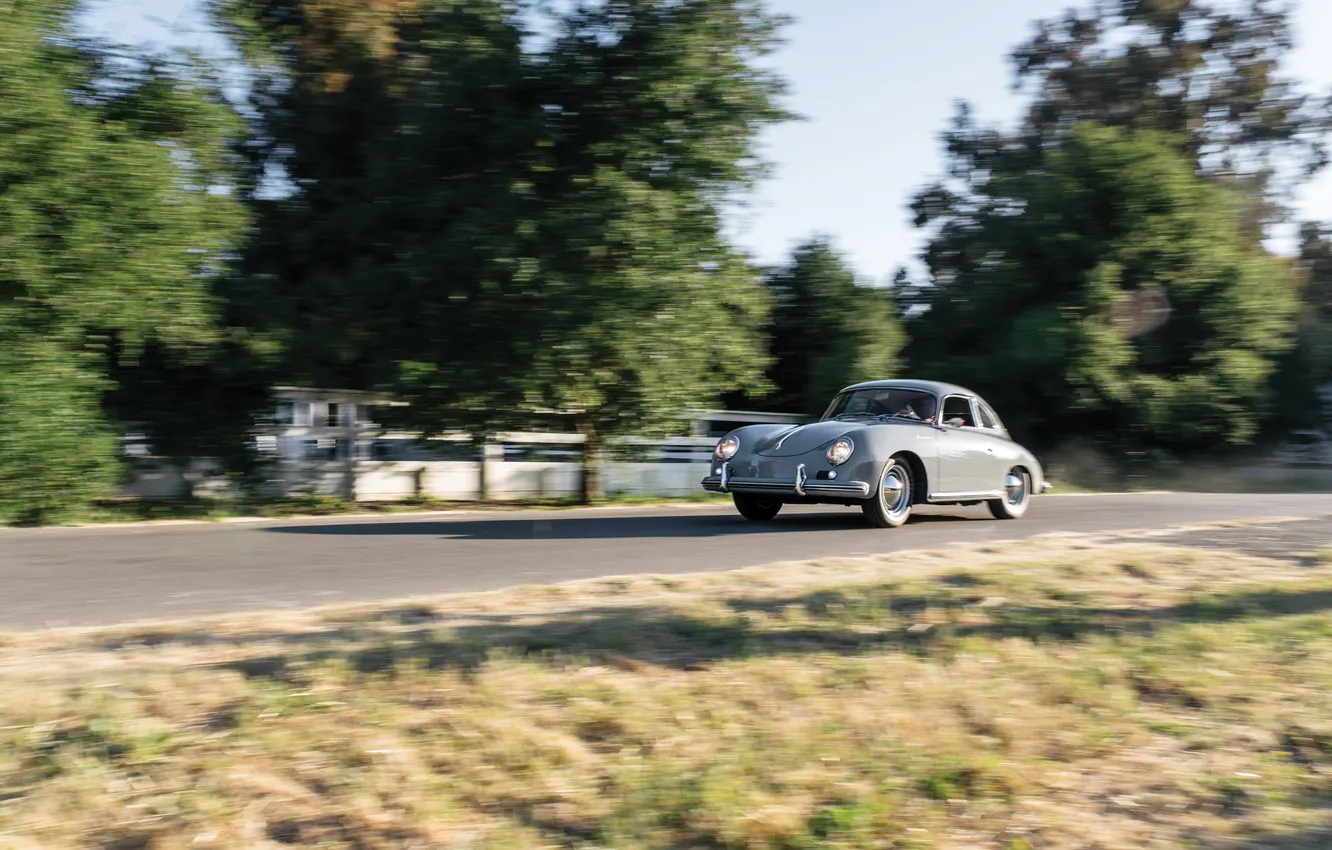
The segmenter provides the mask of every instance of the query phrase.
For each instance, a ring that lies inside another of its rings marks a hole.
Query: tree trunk
[[[478,501],[487,501],[487,468],[488,458],[487,454],[488,434],[479,434],[474,436],[474,448],[479,459],[478,480]]]
[[[581,498],[584,504],[604,498],[603,467],[603,446],[595,422],[588,420],[579,420],[578,431],[584,438],[584,455]]]

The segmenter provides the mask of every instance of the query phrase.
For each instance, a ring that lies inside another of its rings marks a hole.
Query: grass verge
[[[1110,545],[1064,539],[783,565],[725,574],[627,578],[370,606],[8,637],[0,654],[0,848],[354,847],[597,848],[1179,848],[1326,847],[1332,802],[1332,576],[1306,559],[1279,561],[1130,541]]]

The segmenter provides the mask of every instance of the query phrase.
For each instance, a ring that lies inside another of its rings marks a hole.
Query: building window
[[[320,438],[316,439],[307,439],[303,441],[304,450],[303,455],[305,460],[324,461],[332,461],[337,459],[338,451],[338,441],[330,438]]]

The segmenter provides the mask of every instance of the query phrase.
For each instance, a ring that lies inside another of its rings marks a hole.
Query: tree
[[[521,31],[508,4],[486,0],[368,4],[351,0],[216,0],[211,11],[245,56],[258,81],[250,97],[254,119],[248,144],[253,184],[265,173],[279,173],[290,183],[290,195],[249,197],[259,224],[231,298],[240,325],[282,339],[282,369],[292,382],[391,390],[411,403],[393,421],[428,436],[450,427],[468,428],[479,444],[497,428],[524,424],[522,376],[530,372],[527,319],[514,305],[530,287],[531,256],[519,254],[521,226],[531,201],[521,182],[528,177],[543,115],[525,73]]]
[[[950,223],[965,219],[993,176],[1039,169],[1046,152],[1059,146],[1071,126],[1088,121],[1109,126],[1160,131],[1206,177],[1239,188],[1249,199],[1244,218],[1246,237],[1256,245],[1262,241],[1264,227],[1282,219],[1288,190],[1326,165],[1326,136],[1332,125],[1332,99],[1309,97],[1278,73],[1279,64],[1291,47],[1287,12],[1267,0],[1214,3],[1197,0],[1098,0],[1089,13],[1069,12],[1061,18],[1037,23],[1035,35],[1011,53],[1016,73],[1013,87],[1034,93],[1021,125],[1010,134],[976,124],[968,104],[962,103],[943,139],[948,165],[946,178],[921,190],[911,202],[917,227],[937,227],[924,256],[933,287],[948,287],[976,257],[965,248],[967,235]],[[931,298],[917,286],[906,290],[906,307],[918,305]]]
[[[262,216],[275,224],[246,267],[278,293],[291,362],[323,380],[396,389],[413,402],[406,415],[426,430],[450,421],[482,434],[553,411],[569,419],[586,440],[588,496],[600,495],[599,462],[606,439],[616,434],[669,429],[683,408],[760,377],[764,361],[758,343],[766,302],[754,274],[721,237],[719,206],[762,174],[752,149],[758,129],[785,116],[773,103],[782,86],[753,63],[771,48],[777,23],[753,0],[650,0],[579,4],[561,14],[551,46],[525,51],[523,21],[535,5],[473,0],[373,9],[345,0],[233,0],[216,7],[255,66],[270,69],[275,84],[259,88],[256,167],[281,163],[297,190],[282,203],[264,202]]]
[[[1301,226],[1299,261],[1304,277],[1304,284],[1301,295],[1311,314],[1311,318],[1332,326],[1332,226],[1309,222]],[[1326,360],[1326,371],[1320,376],[1326,379],[1332,379],[1332,356]]]
[[[852,382],[893,377],[906,339],[892,295],[857,284],[854,274],[826,238],[814,238],[797,247],[787,265],[770,273],[765,280],[777,302],[773,316],[770,349],[774,363],[768,375],[777,390],[765,402],[779,409],[797,411],[812,415],[821,413],[835,393]]]
[[[957,363],[965,350],[1001,352],[1020,342],[1030,350],[1016,363],[995,358],[989,371],[967,370],[979,386],[1002,385],[1008,394],[1020,386],[1042,401],[1008,418],[1041,440],[1053,439],[1067,421],[1052,402],[1062,393],[1084,391],[1053,364],[1071,350],[1070,295],[1117,242],[1095,243],[1087,235],[1115,238],[1136,215],[1140,237],[1156,241],[1164,234],[1141,230],[1164,222],[1155,206],[1135,207],[1133,215],[1116,206],[1117,191],[1100,203],[1069,200],[1045,206],[1052,234],[1064,228],[1064,240],[1004,244],[999,237],[1018,238],[1017,224],[1032,225],[1028,181],[1051,181],[1051,159],[1075,143],[1072,128],[1098,125],[1127,132],[1123,144],[1165,148],[1224,199],[1225,234],[1236,228],[1252,262],[1272,262],[1261,249],[1265,228],[1282,217],[1287,188],[1326,164],[1325,137],[1332,117],[1327,99],[1309,97],[1279,75],[1278,64],[1290,47],[1287,13],[1266,0],[1214,3],[1197,0],[1102,0],[1091,9],[1037,24],[1035,36],[1014,51],[1015,87],[1032,92],[1033,99],[1019,127],[1009,133],[977,125],[964,103],[943,139],[948,165],[945,178],[919,192],[911,203],[917,226],[931,231],[924,258],[930,277],[899,290],[899,303],[912,315],[913,367],[926,371]],[[1175,402],[1157,400],[1152,432],[1135,416],[1119,423],[1103,411],[1096,428],[1119,443],[1144,442],[1181,449],[1202,446],[1202,436],[1160,411],[1179,408]],[[1179,344],[1213,346],[1231,332],[1222,321],[1190,318],[1177,302],[1166,327],[1132,344],[1144,352],[1178,335]],[[1278,307],[1291,302],[1293,279],[1278,265],[1271,270],[1271,302]],[[1160,374],[1172,381],[1195,370],[1175,359],[1173,367],[1149,358],[1138,364],[1144,374]],[[1248,439],[1255,424],[1246,414],[1216,418],[1231,424],[1227,440]],[[1269,374],[1274,349],[1260,348],[1242,375]],[[1011,268],[1027,269],[1028,277],[1007,294],[996,288]],[[1045,359],[1050,368],[1014,381],[1008,369]],[[981,314],[1004,299],[1012,304],[996,313],[998,324],[987,330]],[[1236,387],[1235,403],[1258,403],[1262,393]],[[1149,305],[1150,295],[1125,295],[1117,312],[1127,304]],[[1286,337],[1279,321],[1259,323],[1278,340]],[[1190,239],[1169,250],[1183,258],[1197,249]],[[1249,314],[1250,301],[1229,305],[1236,317]],[[1020,334],[1008,339],[1016,315],[1023,316]],[[1107,341],[1108,365],[1121,349]],[[1133,291],[1135,269],[1119,284]]]
[[[196,356],[217,340],[212,287],[244,224],[240,207],[224,191],[231,170],[226,141],[234,125],[211,80],[196,65],[116,51],[72,36],[74,3],[15,0],[0,21],[0,194],[0,483],[0,521],[41,522],[67,517],[114,485],[121,470],[116,450],[118,425],[104,408],[112,369],[132,362],[151,344],[181,360]]]
[[[1083,123],[1043,156],[1039,170],[992,175],[972,212],[953,214],[947,229],[968,236],[959,242],[947,285],[935,292],[927,313],[914,323],[914,344],[921,369],[975,388],[990,397],[1019,435],[1047,447],[1076,434],[1121,447],[1188,453],[1245,445],[1257,433],[1277,357],[1289,349],[1294,302],[1288,267],[1246,239],[1243,222],[1245,201],[1235,190],[1201,180],[1172,137],[1160,132],[1106,127]],[[1168,304],[1164,323],[1149,308]]]
[[[1329,98],[1308,96],[1280,74],[1280,64],[1292,46],[1287,6],[1267,0],[1098,0],[1086,14],[1071,9],[1063,17],[1037,23],[1035,36],[1012,52],[1017,87],[1035,92],[1026,120],[1029,147],[1058,140],[1070,125],[1082,121],[1165,132],[1208,175],[1236,174],[1260,196],[1289,187],[1289,180],[1301,181],[1327,163],[1326,134],[1332,123]],[[1294,165],[1274,187],[1284,157]]]
[[[1282,359],[1272,389],[1282,402],[1269,422],[1270,430],[1278,436],[1292,428],[1317,428],[1326,425],[1329,412],[1319,390],[1332,382],[1332,234],[1325,225],[1309,222],[1301,227],[1299,253],[1295,263],[1300,309],[1296,325],[1296,344]]]
[[[708,402],[723,392],[758,383],[765,365],[760,332],[767,311],[763,289],[744,261],[722,238],[720,205],[763,175],[754,140],[763,126],[789,117],[776,103],[784,84],[755,63],[774,48],[780,22],[754,0],[637,0],[579,4],[563,18],[552,46],[536,59],[546,112],[543,165],[532,181],[541,216],[535,227],[542,292],[532,303],[542,318],[532,390],[538,404],[570,412],[587,450],[585,496],[600,496],[599,458],[604,440],[612,435],[665,433],[684,424],[682,408]]]

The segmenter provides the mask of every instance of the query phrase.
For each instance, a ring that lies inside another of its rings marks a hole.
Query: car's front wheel
[[[862,510],[870,525],[877,528],[899,527],[907,521],[911,512],[913,500],[913,492],[911,470],[907,464],[895,458],[890,460],[882,475],[876,495],[862,504]]]
[[[746,494],[734,493],[733,497],[734,503],[740,514],[745,518],[752,521],[770,521],[778,514],[782,506],[781,501]]]
[[[1031,474],[1024,469],[1014,468],[1005,475],[1004,497],[997,499],[989,500],[988,505],[991,513],[997,519],[1019,519],[1027,512],[1031,496]]]

